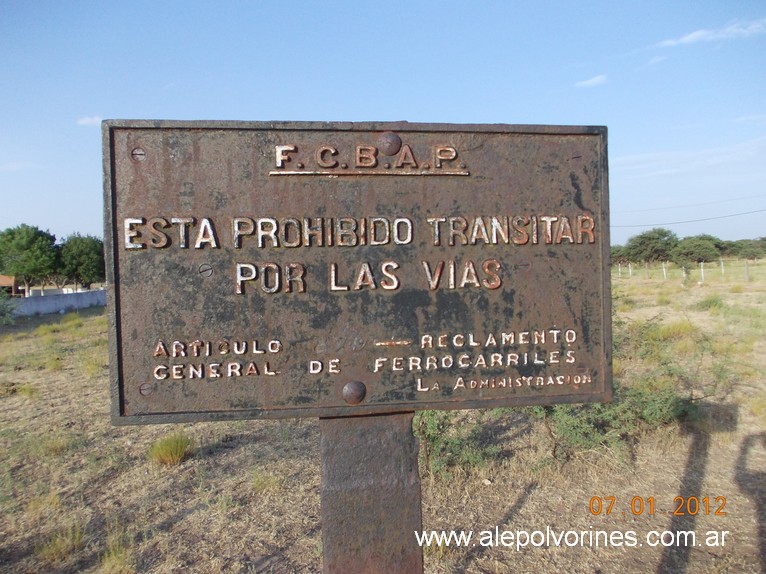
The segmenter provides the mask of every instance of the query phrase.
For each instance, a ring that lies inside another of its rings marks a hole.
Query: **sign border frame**
[[[234,420],[361,416],[408,412],[415,410],[459,410],[509,407],[509,398],[422,401],[408,407],[388,404],[362,404],[351,406],[237,410],[233,411],[203,411],[125,415],[122,383],[119,376],[123,371],[121,316],[118,261],[119,227],[113,217],[116,198],[114,131],[122,129],[255,130],[353,132],[373,132],[400,131],[433,133],[446,132],[488,133],[530,135],[587,135],[600,137],[599,170],[601,181],[600,211],[597,215],[600,229],[601,294],[601,321],[603,336],[604,393],[584,393],[580,395],[545,395],[554,400],[543,404],[537,395],[513,397],[513,407],[561,404],[611,402],[613,389],[612,354],[612,312],[610,267],[609,200],[607,130],[605,126],[501,124],[413,123],[401,121],[360,122],[185,120],[140,120],[110,119],[102,121],[104,223],[104,248],[106,264],[110,404],[111,421],[113,425],[155,424]]]

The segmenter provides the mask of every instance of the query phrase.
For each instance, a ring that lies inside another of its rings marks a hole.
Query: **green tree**
[[[55,251],[55,260],[52,273],[46,277],[46,282],[54,284],[58,289],[62,289],[68,281],[68,279],[64,272],[61,256],[61,244],[57,243],[54,247]]]
[[[739,248],[737,255],[742,258],[750,260],[755,260],[763,257],[764,253],[758,249],[758,247],[754,244],[750,244],[748,245],[744,245]]]
[[[727,242],[709,234],[699,234],[692,237],[706,240],[713,244],[713,245],[719,253],[719,255],[723,255],[725,253],[727,246]]]
[[[691,263],[696,263],[714,261],[720,258],[720,252],[714,243],[709,237],[703,236],[694,236],[685,238],[679,242],[677,246],[673,249],[672,256],[673,261],[680,266],[687,266]]]
[[[612,264],[627,263],[628,259],[625,247],[620,245],[611,246],[611,260]]]
[[[89,289],[92,283],[104,281],[105,277],[105,265],[102,240],[92,236],[82,236],[76,233],[67,238],[61,246],[61,268],[64,275],[75,283]]]
[[[761,244],[758,240],[744,239],[730,242],[731,244],[727,250],[727,254],[737,257],[750,260],[758,259],[764,256],[764,249],[766,245]]]
[[[625,256],[631,261],[636,262],[644,262],[667,261],[671,259],[671,252],[678,244],[679,240],[675,233],[663,228],[656,228],[640,234],[629,239],[625,246],[624,251]]]
[[[16,227],[3,230],[0,234],[0,273],[7,275],[15,276],[25,287],[25,291],[27,295],[32,284],[43,281],[47,277],[54,272],[56,260],[55,236],[34,226],[23,224]]]

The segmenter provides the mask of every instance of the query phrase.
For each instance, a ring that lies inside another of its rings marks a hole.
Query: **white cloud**
[[[717,148],[711,148],[687,151],[648,153],[617,157],[610,160],[610,175],[622,181],[636,180],[680,174],[692,174],[699,176],[719,166],[725,166],[729,174],[736,173],[741,176],[746,164],[750,172],[760,174],[759,178],[766,176],[763,159],[766,152],[766,137],[760,137],[755,139]]]
[[[100,116],[84,116],[77,119],[77,125],[84,126],[96,126],[101,124],[103,118]]]
[[[766,18],[752,21],[736,21],[724,27],[716,29],[701,29],[690,33],[678,38],[669,39],[660,42],[655,46],[662,47],[676,47],[674,46],[721,40],[727,40],[740,38],[744,38],[756,35],[766,33]]]
[[[607,75],[603,74],[592,77],[592,78],[575,83],[574,86],[580,88],[589,88],[599,86],[605,84],[607,81]]]

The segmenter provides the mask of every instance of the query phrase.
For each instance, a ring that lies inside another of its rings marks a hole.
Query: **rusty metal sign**
[[[611,345],[606,128],[594,127],[417,124],[401,123],[293,123],[104,121],[105,231],[108,266],[113,419],[116,424],[269,417],[346,416],[424,409],[472,408],[607,400],[611,392]]]

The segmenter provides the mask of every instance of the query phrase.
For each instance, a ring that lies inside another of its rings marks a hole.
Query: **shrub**
[[[15,304],[10,297],[4,290],[0,290],[0,325],[11,325],[14,321]]]
[[[640,379],[631,389],[616,384],[612,403],[577,405],[562,404],[546,407],[534,407],[529,410],[532,415],[543,420],[554,442],[553,453],[555,458],[566,459],[579,452],[605,446],[619,452],[631,447],[645,431],[693,417],[696,412],[696,405],[680,397],[669,379]]]

